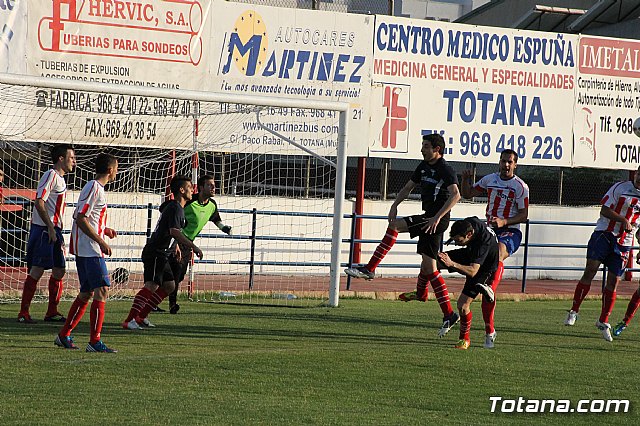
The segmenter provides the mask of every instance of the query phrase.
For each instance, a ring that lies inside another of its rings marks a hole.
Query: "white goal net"
[[[167,198],[169,182],[174,175],[189,175],[195,184],[199,176],[212,175],[216,184],[216,200],[223,223],[232,227],[232,235],[223,234],[213,223],[207,224],[195,242],[205,252],[202,261],[196,260],[179,289],[194,300],[222,302],[297,305],[338,304],[340,226],[344,194],[346,119],[346,105],[338,103],[222,95],[185,91],[138,88],[14,76],[0,75],[0,164],[4,172],[0,252],[0,300],[19,300],[26,273],[25,254],[36,187],[41,175],[51,167],[50,148],[59,143],[74,144],[78,167],[65,176],[68,191],[63,233],[68,241],[76,199],[84,184],[94,176],[94,160],[99,152],[113,153],[119,160],[119,172],[115,182],[107,185],[108,226],[117,230],[120,236],[110,242],[114,254],[106,261],[110,271],[126,269],[128,277],[112,276],[112,296],[131,296],[143,285],[140,253],[159,216],[158,206]],[[75,295],[78,288],[74,257],[68,256],[64,295]],[[47,298],[47,273],[38,285],[38,297]]]

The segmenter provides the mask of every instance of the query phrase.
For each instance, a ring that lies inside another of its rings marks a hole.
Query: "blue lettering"
[[[398,28],[397,24],[390,24],[389,27],[389,34],[388,41],[389,39],[388,49],[386,50],[393,51],[398,51],[397,42],[398,37],[397,36],[397,32]]]
[[[378,28],[376,36],[376,42],[378,49],[378,50],[382,51],[386,50],[386,45],[385,41],[388,37],[388,28],[386,24],[385,23],[381,23],[378,27]]]
[[[363,56],[354,56],[353,61],[357,65],[353,72],[351,74],[349,80],[350,83],[359,83],[361,80],[361,76],[357,75],[360,68],[364,65],[366,58]]]
[[[345,69],[344,68],[343,62],[345,62],[349,61],[350,57],[350,55],[342,54],[340,54],[336,63],[336,66],[333,80],[337,82],[344,82],[346,77],[347,76],[341,72]]]
[[[295,63],[295,53],[297,52],[291,50],[285,49],[282,54],[282,65],[278,77],[281,78],[289,78],[289,70],[292,69]]]
[[[264,70],[262,74],[263,76],[267,77],[271,76],[275,74],[277,70],[276,58],[275,51],[274,53],[273,51],[268,60]]]
[[[484,92],[475,93],[471,91],[460,92],[452,90],[445,90],[442,97],[447,100],[447,122],[453,122],[455,112],[458,118],[466,123],[472,123],[476,118],[477,113],[480,109],[479,120],[481,124],[504,125],[517,125],[531,127],[535,125],[541,127],[545,126],[540,97],[533,97],[529,107],[527,96],[512,95],[506,98],[504,94],[495,94]],[[459,99],[458,105],[455,103]]]
[[[229,53],[227,62],[223,68],[222,73],[227,74],[233,61],[233,54],[236,49],[243,58],[248,52],[249,54],[247,64],[247,68],[244,75],[251,76],[255,75],[257,61],[261,46],[262,36],[260,35],[253,35],[246,44],[243,44],[238,34],[236,33],[232,33],[230,39],[228,49]]]
[[[299,63],[299,69],[296,77],[298,80],[302,79],[302,75],[304,71],[305,64],[309,62],[310,52],[308,51],[299,51],[297,57],[296,61]]]
[[[320,62],[317,75],[317,80],[321,81],[325,81],[329,80],[329,77],[331,73],[333,58],[333,53],[329,52],[323,53],[320,58]]]

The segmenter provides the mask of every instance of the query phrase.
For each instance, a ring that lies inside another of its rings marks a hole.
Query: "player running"
[[[637,172],[633,181],[618,182],[611,187],[602,199],[599,219],[588,243],[586,255],[587,259],[584,271],[575,289],[573,303],[565,321],[565,325],[573,326],[578,318],[580,306],[590,289],[591,283],[601,264],[605,264],[608,269],[607,282],[602,295],[602,305],[600,317],[595,324],[602,334],[604,339],[609,342],[613,340],[611,327],[608,321],[616,300],[616,290],[626,267],[631,246],[633,242],[633,232],[637,229],[640,216],[640,173]]]
[[[499,245],[499,260],[497,269],[491,283],[491,288],[495,292],[504,272],[504,261],[518,250],[523,236],[518,225],[527,221],[528,217],[529,189],[526,183],[514,173],[517,167],[518,156],[516,152],[510,149],[506,149],[500,154],[499,172],[486,175],[474,184],[472,180],[472,170],[464,170],[462,176],[461,193],[464,198],[469,199],[486,194],[488,199],[486,211],[487,224],[492,227],[497,236]],[[482,305],[482,311],[485,324],[485,348],[493,348],[497,333],[494,326],[494,316],[496,301],[490,302],[483,296]]]

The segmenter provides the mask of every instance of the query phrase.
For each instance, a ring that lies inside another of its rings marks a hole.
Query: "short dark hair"
[[[191,178],[185,175],[177,175],[172,178],[172,179],[170,183],[170,188],[171,192],[174,196],[174,197],[179,195],[180,194],[180,190],[186,182],[191,182]]]
[[[198,191],[200,191],[203,187],[205,183],[205,181],[210,180],[214,180],[214,177],[210,175],[203,175],[198,178],[197,183]]]
[[[113,167],[117,162],[117,158],[114,155],[106,153],[101,153],[96,157],[95,166],[95,170],[96,174],[104,174],[108,173],[109,167]]]
[[[456,221],[451,225],[450,234],[451,237],[460,236],[464,236],[470,232],[474,230],[470,222],[465,219],[461,219]]]
[[[443,137],[439,134],[437,133],[433,133],[431,134],[427,134],[422,137],[423,142],[426,141],[430,142],[433,149],[435,150],[436,147],[440,147],[439,154],[444,155],[445,146],[445,142]]]
[[[518,155],[515,150],[509,149],[504,149],[501,153],[500,157],[501,156],[506,154],[508,155],[512,155],[514,158],[514,162],[517,163],[518,159]]]
[[[74,150],[73,146],[68,144],[57,144],[52,146],[51,151],[50,150],[52,164],[56,164],[58,160],[59,157],[66,157],[68,149],[69,150]]]

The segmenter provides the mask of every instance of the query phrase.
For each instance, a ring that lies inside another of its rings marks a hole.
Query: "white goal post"
[[[33,181],[48,162],[44,148],[58,143],[67,143],[82,147],[87,156],[78,158],[78,165],[83,171],[83,180],[90,179],[91,167],[81,164],[90,154],[113,149],[127,154],[120,168],[126,173],[118,185],[121,193],[144,192],[143,196],[135,198],[143,207],[166,186],[168,175],[179,169],[197,172],[203,156],[210,158],[220,189],[219,209],[223,210],[245,194],[249,204],[237,206],[236,211],[245,215],[262,200],[267,215],[275,208],[265,202],[271,198],[300,199],[284,206],[285,211],[300,205],[313,206],[312,197],[323,198],[324,205],[333,204],[323,220],[331,220],[325,227],[331,239],[328,298],[326,304],[336,307],[339,301],[341,234],[345,188],[348,103],[201,92],[0,74],[0,145],[4,148],[0,162],[5,170],[5,199],[12,189],[35,190]],[[4,264],[0,263],[0,298],[7,298],[1,294],[22,287],[24,267],[16,253],[24,249],[24,232],[19,236],[3,229],[4,249],[16,250],[14,254],[2,253]],[[266,277],[280,268],[293,275],[297,266],[304,267],[307,262],[302,258],[293,260],[265,260],[261,267]],[[290,226],[300,235],[299,239],[318,243],[311,233],[320,226],[314,223],[303,230],[297,223]],[[271,163],[281,168],[275,181],[265,178]],[[295,236],[272,237],[282,245],[299,243]],[[211,259],[210,265],[242,263],[231,257],[217,261]],[[119,204],[123,198],[113,197],[108,186],[107,195],[110,206]],[[70,230],[73,207],[68,207],[64,227]],[[255,126],[246,124],[250,113],[255,115]],[[219,243],[213,243],[210,249],[220,256]],[[20,266],[10,275],[9,260]],[[154,184],[145,190],[139,187],[154,179]],[[234,236],[228,242],[240,242],[245,236]],[[214,270],[212,280],[216,282],[222,273]],[[117,266],[119,254],[114,250],[115,262],[108,267]],[[236,269],[223,273],[233,276],[240,274]],[[267,256],[275,249],[265,248],[263,256]],[[179,168],[191,159],[193,166]],[[175,150],[181,150],[182,157],[176,158]],[[327,136],[312,136],[326,130]],[[305,156],[304,162],[295,159],[301,154]],[[258,240],[269,240],[268,236],[257,236]],[[156,220],[148,213],[148,223]],[[310,256],[319,248],[309,248]],[[292,245],[290,253],[299,250]]]

